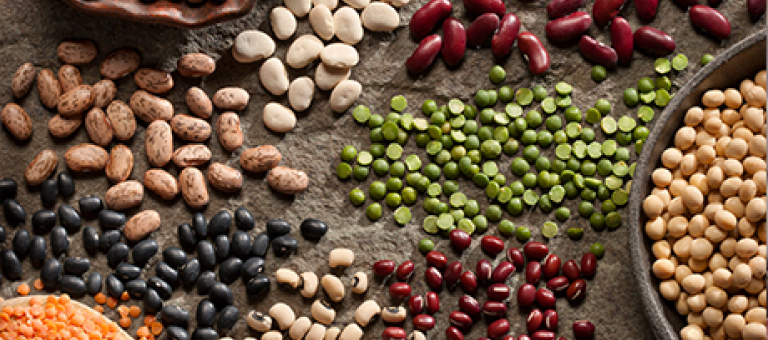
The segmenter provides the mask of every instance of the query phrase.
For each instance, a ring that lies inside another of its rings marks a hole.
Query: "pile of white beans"
[[[343,0],[348,5],[337,8],[339,0],[284,0],[284,5],[273,8],[270,14],[271,29],[278,40],[287,40],[293,37],[297,29],[297,18],[307,17],[315,34],[307,34],[296,37],[288,48],[284,62],[273,55],[276,47],[274,40],[266,33],[256,30],[242,31],[235,40],[232,50],[234,58],[241,63],[251,63],[264,60],[259,72],[260,81],[266,90],[276,96],[287,95],[290,108],[276,102],[268,103],[263,110],[263,120],[266,127],[275,132],[284,133],[294,129],[296,121],[293,111],[304,111],[311,105],[316,87],[324,91],[331,91],[329,102],[330,108],[336,112],[345,112],[362,94],[362,85],[357,81],[350,79],[351,68],[359,63],[359,55],[354,46],[364,38],[364,28],[377,32],[392,32],[400,25],[400,17],[394,7],[405,6],[409,0],[388,0],[384,2],[365,0]],[[290,80],[285,64],[296,70],[308,69],[317,58],[321,61],[314,70],[314,80],[306,75]]]
[[[766,71],[761,71],[752,79],[743,79],[739,89],[709,90],[702,97],[703,107],[691,107],[686,113],[683,127],[676,132],[673,146],[664,151],[661,158],[663,166],[653,171],[652,180],[656,186],[642,204],[648,220],[645,226],[646,235],[654,241],[652,251],[656,259],[652,267],[653,274],[661,281],[659,288],[663,298],[674,302],[679,313],[687,316],[688,325],[679,332],[683,340],[766,339],[766,114]]]

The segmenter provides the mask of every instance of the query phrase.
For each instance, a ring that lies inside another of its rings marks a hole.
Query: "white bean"
[[[318,88],[326,91],[331,90],[340,82],[349,78],[351,74],[351,68],[338,68],[326,66],[324,63],[319,63],[319,64],[315,72],[315,82]]]
[[[300,112],[306,110],[311,104],[313,99],[315,86],[311,78],[304,76],[295,79],[291,83],[288,90],[288,99],[291,107],[296,111]]]
[[[353,8],[344,6],[336,11],[333,16],[335,31],[336,36],[343,42],[352,45],[359,43],[362,39],[364,34],[363,27],[359,15]]]
[[[329,102],[332,110],[336,112],[342,112],[348,109],[360,96],[362,92],[362,85],[358,82],[354,80],[344,80],[337,85],[332,91]]]
[[[335,34],[335,29],[333,15],[330,9],[326,5],[318,4],[309,12],[309,22],[316,34],[323,40],[331,40]]]
[[[359,56],[357,51],[353,46],[342,43],[333,43],[324,47],[320,54],[320,57],[322,61],[326,66],[338,68],[350,68],[356,65],[359,61]]]
[[[278,39],[282,40],[286,40],[292,36],[295,32],[297,27],[296,19],[293,13],[286,7],[278,6],[271,11],[270,20],[273,32]]]
[[[302,18],[307,15],[310,11],[312,7],[312,0],[283,0],[284,4],[297,18]]]
[[[236,38],[232,49],[232,53],[235,60],[241,63],[250,63],[262,60],[271,56],[275,50],[275,44],[272,38],[265,33],[257,30],[248,30],[240,33]]]
[[[274,132],[283,133],[291,131],[296,126],[296,118],[294,113],[288,108],[278,103],[271,102],[264,106],[262,115],[263,121],[266,127]]]
[[[308,65],[319,57],[325,46],[321,40],[312,34],[306,34],[295,39],[288,49],[286,56],[286,63],[291,67],[295,69],[301,69]]]
[[[380,2],[371,2],[362,12],[361,17],[363,26],[369,30],[377,32],[390,32],[394,30],[399,26],[400,22],[399,14],[397,12],[393,7],[386,3]]]
[[[335,10],[338,5],[338,0],[312,0],[315,7],[322,5],[326,6],[329,10]]]
[[[289,81],[288,74],[282,62],[277,57],[271,57],[262,64],[259,73],[260,80],[265,89],[274,95],[278,96],[284,94],[288,89],[290,83]]]

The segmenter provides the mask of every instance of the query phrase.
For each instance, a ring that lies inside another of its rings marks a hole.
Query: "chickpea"
[[[673,198],[679,197],[683,194],[685,187],[689,184],[683,179],[674,179],[670,184],[668,188],[669,191]]]
[[[752,271],[749,265],[745,263],[739,263],[733,271],[733,279],[732,286],[739,288],[745,288],[749,284],[752,279]]]
[[[676,134],[674,139],[674,143],[677,148],[681,150],[686,150],[690,148],[694,144],[696,137],[696,131],[692,128],[687,126],[679,129]]]
[[[743,166],[741,162],[735,159],[726,159],[723,164],[723,168],[725,176],[727,177],[742,176],[744,170]]]
[[[653,171],[651,176],[653,181],[656,186],[660,188],[664,188],[668,186],[672,181],[672,172],[665,168],[658,168]]]
[[[743,100],[741,95],[738,90],[733,88],[729,88],[724,91],[724,104],[729,108],[734,109],[739,108],[742,104]]]
[[[730,142],[732,138],[728,136],[725,136],[718,138],[716,143],[715,144],[715,149],[718,156],[724,156],[725,152],[727,146]]]
[[[696,293],[698,294],[689,295],[686,301],[691,312],[698,313],[702,312],[707,306],[705,295],[702,293]]]
[[[679,284],[674,280],[665,280],[660,283],[659,288],[661,295],[667,300],[671,301],[675,301],[679,298],[681,290]]]
[[[687,258],[690,256],[690,252],[691,244],[693,240],[691,237],[686,235],[674,242],[673,247],[673,251],[678,257]]]
[[[760,199],[756,197],[758,189],[757,190],[757,185],[752,179],[746,179],[742,184],[738,192],[738,199],[742,202],[747,204],[754,199]]]
[[[758,301],[760,306],[765,307],[766,307],[766,291],[764,288],[758,295]]]
[[[711,255],[714,248],[711,242],[705,238],[696,238],[691,242],[690,249],[690,254],[693,259],[700,260],[708,260]]]
[[[748,323],[755,322],[763,324],[767,323],[766,322],[766,309],[762,307],[754,307],[747,311],[745,315],[745,319]]]
[[[746,262],[737,256],[736,256],[729,258],[728,268],[733,271],[735,271],[736,267],[741,264],[747,264],[747,262]]]
[[[690,309],[687,302],[688,294],[684,292],[681,292],[679,297],[675,305],[676,305],[676,309],[679,314],[684,315],[684,316],[689,314],[690,313]]]
[[[704,111],[699,107],[695,106],[688,109],[684,118],[684,122],[687,126],[691,127],[699,125],[703,121],[704,115]]]
[[[674,274],[675,266],[671,260],[667,259],[659,259],[654,262],[652,267],[652,271],[656,277],[663,280],[668,279]]]
[[[723,321],[723,314],[721,310],[716,308],[708,307],[702,312],[702,316],[707,326],[712,327],[716,327],[720,325]]]
[[[716,327],[712,327],[708,330],[711,338],[711,340],[725,340],[728,338],[727,337],[721,323],[721,325]]]
[[[725,289],[729,289],[732,285],[732,274],[730,270],[726,268],[721,268],[713,271],[713,282],[716,286]]]
[[[747,257],[751,257],[755,255],[757,251],[758,244],[756,240],[749,238],[743,238],[737,242],[736,247],[736,254],[740,257],[746,258]]]
[[[703,273],[708,267],[708,261],[707,259],[703,260],[695,259],[691,257],[690,259],[689,257],[687,263],[691,270],[696,273]]]
[[[754,80],[754,84],[760,86],[764,88],[766,88],[766,70],[760,70],[756,75]]]
[[[698,148],[696,155],[698,159],[699,163],[707,165],[712,163],[716,157],[716,151],[712,145],[703,145]]]
[[[682,288],[689,294],[697,294],[701,292],[704,288],[706,283],[704,277],[699,274],[693,274],[686,277],[681,283]]]
[[[765,119],[764,112],[762,109],[754,107],[747,107],[743,114],[745,124],[749,129],[755,133],[759,133],[765,126]]]
[[[706,173],[707,183],[710,188],[719,188],[725,177],[724,172],[722,168],[718,166],[711,166]]]
[[[671,255],[671,246],[668,241],[664,240],[660,240],[655,242],[652,246],[652,252],[657,259],[668,259]]]
[[[680,283],[688,276],[693,274],[693,272],[688,265],[684,264],[680,265],[675,268],[675,280],[679,283]]]
[[[742,315],[738,314],[729,314],[723,322],[723,326],[726,334],[730,337],[737,338],[741,336],[742,331],[745,327],[746,323]]]
[[[742,179],[738,177],[729,177],[722,182],[720,186],[720,193],[725,197],[730,197],[736,195],[738,192],[738,190],[742,183]]]
[[[757,233],[759,241],[763,243],[767,242],[766,241],[766,223],[767,222],[763,221],[758,224],[758,225],[756,233]]]
[[[749,156],[744,160],[743,165],[744,169],[746,170],[747,174],[752,175],[757,172],[762,170],[765,171],[766,169],[766,163],[764,159],[760,157],[753,156]]]
[[[719,118],[720,116],[720,110],[717,108],[708,107],[703,109],[704,114],[703,123],[700,125],[704,125],[707,120],[711,118]],[[694,128],[699,129],[703,126],[698,126],[700,127],[696,127]]]
[[[764,340],[766,337],[766,327],[764,323],[755,322],[751,322],[747,324],[742,330],[741,337],[745,340]]]
[[[749,143],[753,137],[754,139],[754,133],[746,127],[743,121],[738,121],[733,127],[733,132],[731,137],[735,139],[742,139],[746,141],[749,145]]]
[[[766,273],[766,259],[762,257],[757,256],[750,259],[748,264],[752,271],[754,278],[760,279],[764,277]]]
[[[705,295],[708,304],[712,306],[717,308],[721,308],[727,304],[728,300],[728,294],[722,289],[716,286],[706,288]]]
[[[762,87],[757,86],[753,86],[744,96],[748,104],[752,106],[763,107],[766,105],[766,89]]]
[[[757,295],[753,295],[748,297],[748,305],[747,312],[752,309],[755,308],[759,307],[759,305],[758,298],[755,296]],[[755,294],[759,293],[759,291],[755,293],[749,293],[751,294]]]
[[[650,195],[644,200],[643,205],[643,209],[646,215],[650,219],[654,219],[658,217],[663,213],[664,209],[664,205],[662,199],[654,195]]]
[[[760,244],[758,247],[757,256],[764,258],[766,258],[766,244]]]
[[[662,240],[666,235],[666,223],[660,216],[654,219],[647,222],[645,228],[646,235],[653,240]]]
[[[654,195],[662,199],[662,201],[666,207],[670,202],[671,200],[671,195],[667,189],[661,189],[657,187],[653,188],[655,189],[652,189],[651,195]]]
[[[756,172],[755,172],[752,177],[753,182],[755,182],[758,194],[762,195],[766,193],[766,171],[764,170],[760,170]]]
[[[744,213],[745,207],[739,198],[734,196],[727,199],[723,205],[724,209],[734,214],[737,219],[743,217]]]
[[[685,176],[689,176],[697,171],[699,166],[697,158],[694,154],[686,154],[682,159],[680,163],[680,167],[681,173]]]
[[[724,203],[724,200],[722,196],[718,191],[712,191],[714,192],[710,192],[707,199],[710,204],[720,204]]]

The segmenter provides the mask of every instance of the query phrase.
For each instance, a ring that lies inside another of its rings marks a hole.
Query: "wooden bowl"
[[[197,28],[236,18],[248,14],[255,4],[256,0],[230,0],[220,1],[206,0],[202,5],[193,5],[184,0],[177,1],[159,0],[152,2],[143,2],[139,0],[64,0],[64,2],[84,12],[95,15],[116,17],[128,20],[147,23],[167,25],[184,28]]]

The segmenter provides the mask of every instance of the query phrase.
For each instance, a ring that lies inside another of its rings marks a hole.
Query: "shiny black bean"
[[[92,219],[98,216],[100,212],[104,207],[103,201],[100,197],[96,196],[87,196],[79,199],[78,202],[80,212],[84,217],[88,219]]]
[[[259,257],[252,257],[245,262],[242,267],[241,275],[245,283],[246,282],[255,277],[263,272],[265,263],[263,259]]]
[[[279,257],[286,257],[296,252],[298,246],[298,242],[292,237],[288,235],[284,235],[276,237],[272,241],[272,246],[274,254]]]
[[[261,233],[255,237],[253,241],[252,252],[251,252],[253,256],[264,258],[268,250],[270,243],[270,239],[267,233]]]
[[[167,333],[168,339],[169,340],[190,340],[190,338],[188,332],[184,328],[177,326],[170,326],[165,328],[165,332]]]
[[[126,221],[126,217],[123,213],[112,210],[101,210],[99,213],[98,218],[100,226],[104,229],[117,229],[125,225]]]
[[[82,237],[83,247],[89,255],[94,256],[99,248],[100,237],[96,229],[91,226],[86,226],[82,232]]]
[[[190,224],[186,223],[181,223],[177,228],[177,233],[179,238],[179,242],[182,247],[187,250],[192,250],[195,248],[197,241],[195,234]]]
[[[124,284],[120,280],[117,276],[111,274],[106,277],[105,285],[107,292],[111,296],[119,299],[125,290]]]
[[[238,320],[240,316],[239,310],[234,305],[230,305],[223,308],[219,314],[217,320],[216,327],[220,332],[225,333],[233,327]]]
[[[198,241],[197,248],[197,254],[200,264],[203,269],[211,269],[216,265],[217,259],[213,246],[210,242],[206,240]]]
[[[246,286],[247,295],[250,297],[253,296],[258,296],[265,293],[269,291],[271,284],[271,280],[266,276],[260,273],[259,275],[247,281]]]
[[[66,228],[69,233],[77,232],[80,228],[82,224],[82,220],[80,215],[75,208],[69,205],[63,204],[58,207],[58,216],[61,224]]]
[[[26,213],[23,207],[14,199],[8,199],[3,202],[3,209],[5,217],[7,222],[12,225],[16,225],[25,221],[26,217]]]
[[[181,248],[171,246],[163,250],[163,258],[166,263],[171,267],[177,269],[183,265],[187,262],[187,255]]]
[[[142,279],[136,279],[130,281],[125,284],[125,288],[131,297],[136,299],[140,299],[144,297],[148,290],[148,286],[146,281]]]
[[[235,257],[230,257],[221,263],[219,267],[219,279],[222,283],[226,284],[230,284],[239,278],[243,265],[242,259]]]
[[[200,261],[196,258],[191,258],[179,271],[179,279],[184,286],[189,287],[195,284],[199,277],[201,272],[201,265]]]
[[[115,267],[114,275],[118,277],[121,281],[125,282],[136,279],[136,278],[140,277],[141,273],[141,268],[133,264],[126,262],[121,262]]]
[[[34,232],[39,235],[46,234],[56,225],[57,213],[51,210],[47,210],[43,209],[35,212],[32,216],[31,222]]]
[[[244,207],[240,207],[235,210],[235,223],[238,229],[247,231],[252,230],[255,226],[255,222],[253,217],[249,210]]]
[[[222,308],[233,303],[233,294],[230,288],[226,284],[219,282],[215,282],[212,286],[209,292],[209,298],[219,310]]]
[[[214,329],[210,328],[196,328],[192,335],[192,340],[216,340],[220,339],[218,334]]]
[[[202,213],[199,212],[194,214],[192,222],[192,229],[194,230],[195,234],[198,239],[205,239],[208,235],[208,223],[205,217]]]
[[[22,274],[22,270],[21,263],[16,255],[11,249],[6,249],[2,251],[0,258],[0,262],[2,262],[2,271],[6,277],[12,280],[17,280],[21,279]]]
[[[60,284],[60,290],[64,293],[68,294],[74,298],[79,298],[85,295],[86,291],[87,291],[85,282],[81,277],[73,275],[63,275]]]
[[[20,261],[23,261],[26,257],[28,255],[31,243],[31,235],[27,230],[23,229],[18,229],[16,232],[12,241],[12,247],[14,252]]]
[[[240,230],[236,230],[231,237],[231,255],[239,258],[245,260],[249,257],[252,249],[252,241],[250,236],[247,232]]]
[[[214,215],[209,222],[208,227],[208,232],[210,236],[226,235],[231,227],[233,219],[231,214],[225,210],[221,210]]]
[[[65,260],[63,266],[65,274],[75,275],[77,276],[81,276],[90,269],[91,264],[89,258],[77,257],[73,257]]]
[[[4,243],[6,240],[6,235],[7,237],[5,226],[4,228],[1,224],[0,227],[0,243]]]
[[[173,290],[171,286],[167,282],[156,276],[148,278],[147,282],[148,288],[157,292],[163,300],[167,300],[171,298]]]
[[[38,269],[41,268],[45,261],[46,257],[47,244],[45,239],[41,236],[34,236],[31,242],[29,255],[30,261],[33,267]]]
[[[187,326],[189,322],[190,316],[189,312],[185,309],[179,306],[167,304],[161,309],[162,317],[162,321],[164,325],[175,325],[184,327],[188,327]]]
[[[4,178],[0,180],[0,201],[4,201],[8,199],[15,199],[17,193],[18,187],[17,183],[14,179],[8,178]]]
[[[86,283],[87,293],[90,295],[94,295],[101,292],[102,286],[102,275],[98,272],[91,272],[88,277]]]
[[[268,221],[266,226],[267,232],[270,238],[273,239],[279,236],[285,235],[289,233],[291,229],[290,225],[287,221],[280,219],[273,219]]]
[[[178,285],[179,280],[179,276],[178,271],[171,267],[165,262],[161,261],[156,264],[155,270],[155,275],[167,282],[172,286]]]
[[[216,281],[216,274],[212,271],[208,270],[201,273],[198,278],[196,286],[197,286],[197,290],[198,294],[203,295],[207,295],[210,291],[210,289]]]
[[[163,307],[163,301],[159,294],[155,290],[149,289],[144,296],[144,312],[150,314],[154,314],[160,311]]]
[[[303,221],[300,226],[300,230],[304,238],[308,240],[317,241],[321,239],[328,231],[328,227],[326,223],[322,221],[312,218],[308,218]]]
[[[147,239],[138,243],[133,247],[132,252],[132,259],[135,264],[140,267],[144,267],[149,260],[157,253],[159,249],[159,245],[157,241],[153,239]]]
[[[73,179],[69,173],[66,172],[62,172],[57,175],[58,189],[62,197],[68,197],[72,196],[75,192],[75,184]]]
[[[108,251],[111,247],[121,241],[122,233],[118,230],[108,230],[103,232],[99,239],[99,248],[104,252]]]
[[[222,261],[229,257],[231,245],[230,238],[226,235],[219,235],[214,239],[215,255],[217,261]]]
[[[118,242],[110,248],[106,255],[108,262],[109,266],[114,268],[115,267],[122,262],[126,260],[129,254],[130,250],[126,244],[122,242]]]
[[[59,194],[58,189],[58,182],[54,179],[47,179],[41,184],[40,191],[40,195],[42,202],[43,206],[51,206],[55,204]]]
[[[197,305],[196,314],[197,325],[200,327],[211,327],[214,325],[216,318],[216,309],[214,305],[210,300],[206,299],[202,299]]]
[[[60,226],[55,226],[51,232],[50,237],[50,243],[53,256],[56,257],[68,252],[70,247],[70,241],[69,241],[66,229]]]
[[[45,288],[49,290],[52,290],[56,288],[61,278],[62,272],[62,265],[57,259],[53,258],[48,258],[45,262],[41,270],[40,274],[40,278]]]

